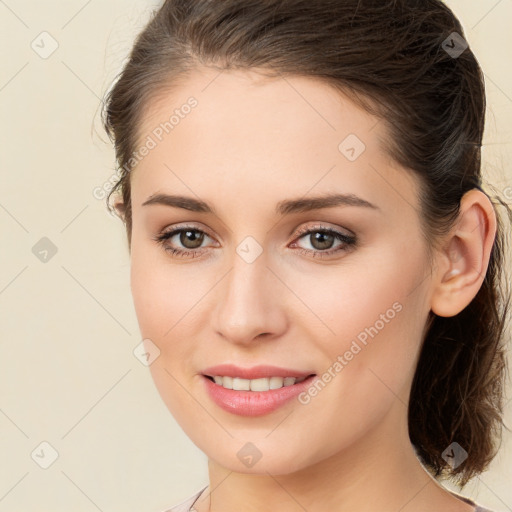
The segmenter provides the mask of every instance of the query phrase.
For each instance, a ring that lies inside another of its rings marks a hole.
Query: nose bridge
[[[215,330],[227,340],[237,343],[249,343],[260,334],[276,335],[285,326],[285,317],[284,312],[279,306],[276,293],[277,281],[268,267],[269,262],[266,253],[261,252],[255,257],[255,247],[250,240],[240,244],[234,257],[232,267],[222,282],[216,311]]]

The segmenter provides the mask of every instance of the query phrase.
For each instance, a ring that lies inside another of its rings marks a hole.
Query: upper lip
[[[231,364],[223,364],[205,368],[202,373],[208,376],[223,376],[238,377],[248,379],[266,378],[275,377],[298,377],[296,378],[306,377],[313,374],[313,372],[307,371],[302,371],[288,368],[284,368],[271,365],[261,365],[250,367],[241,367]]]

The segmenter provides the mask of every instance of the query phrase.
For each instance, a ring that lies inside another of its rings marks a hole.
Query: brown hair
[[[459,55],[449,52],[455,46],[453,32],[465,37],[460,23],[447,6],[436,0],[167,0],[155,13],[136,41],[127,63],[106,98],[103,115],[105,128],[113,141],[121,177],[107,198],[120,192],[122,199],[122,215],[131,247],[130,158],[136,146],[141,117],[149,101],[200,66],[211,66],[222,70],[260,68],[270,76],[297,75],[322,79],[384,122],[390,136],[385,149],[396,162],[420,177],[423,230],[431,251],[440,235],[447,233],[457,219],[462,195],[475,187],[482,190],[481,147],[485,117],[485,90],[483,74],[469,46]],[[501,439],[506,362],[506,322],[510,300],[505,271],[505,232],[499,214],[497,232],[483,284],[471,303],[458,315],[446,318],[430,313],[412,387],[408,415],[410,439],[422,464],[435,476],[447,476],[464,486],[470,478],[485,470],[497,452],[496,442]],[[460,465],[449,465],[442,452],[454,441],[467,451],[467,459]],[[495,211],[499,202],[512,220],[512,211],[498,195],[494,197]]]

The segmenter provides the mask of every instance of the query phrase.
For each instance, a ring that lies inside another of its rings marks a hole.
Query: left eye
[[[310,243],[314,250],[326,252],[332,248],[333,244],[337,239],[340,243],[340,245],[352,245],[355,241],[354,237],[349,236],[330,229],[317,229],[313,230],[310,230],[302,234],[298,239],[306,238]]]

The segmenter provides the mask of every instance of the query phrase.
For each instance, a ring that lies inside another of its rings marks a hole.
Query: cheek
[[[373,385],[381,386],[379,377],[398,393],[414,373],[416,357],[420,346],[423,327],[429,310],[426,291],[428,284],[424,279],[425,267],[424,255],[420,248],[416,251],[410,251],[406,261],[399,247],[391,245],[380,249],[378,260],[373,253],[365,263],[363,256],[355,265],[341,265],[339,269],[302,276],[295,291],[307,305],[310,311],[306,316],[310,319],[311,331],[308,337],[325,356],[326,370],[335,375],[344,374],[346,381],[361,384],[360,390],[371,391]]]
[[[167,408],[180,423],[195,422],[200,413],[190,400],[188,388],[193,358],[193,345],[190,341],[197,327],[192,307],[205,292],[201,293],[198,279],[189,280],[192,266],[182,271],[175,267],[170,268],[161,257],[155,258],[154,250],[149,250],[136,243],[132,245],[131,267],[130,273],[132,296],[142,339],[149,339],[159,349],[159,356],[148,366],[157,390]],[[182,375],[186,367],[187,379]]]
[[[167,265],[165,254],[161,254],[152,247],[147,244],[139,243],[135,237],[132,244],[130,279],[133,300],[142,336],[162,340],[171,336],[174,328],[179,323],[188,321],[187,311],[201,296],[202,286],[192,265],[184,265],[180,267]]]
[[[415,309],[423,310],[425,306],[425,298],[420,285],[424,281],[425,265],[423,254],[418,251],[410,252],[406,260],[397,246],[383,245],[377,249],[368,252],[340,262],[339,267],[327,267],[311,272],[302,272],[299,280],[290,275],[286,278],[294,283],[293,290],[308,308],[315,325],[321,320],[325,333],[330,332],[332,340],[352,338],[376,324],[379,331],[391,323],[400,323],[405,315],[397,315],[397,309],[407,308],[411,315]]]

